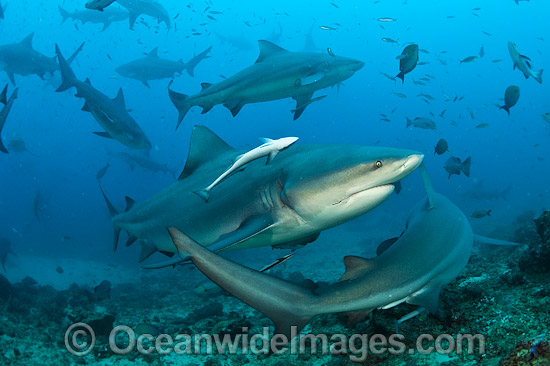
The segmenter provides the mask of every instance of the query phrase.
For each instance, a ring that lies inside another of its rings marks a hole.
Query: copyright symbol
[[[67,330],[64,338],[66,349],[72,354],[78,356],[84,356],[91,352],[95,344],[96,339],[95,334],[93,330],[88,324],[79,322],[71,325]]]

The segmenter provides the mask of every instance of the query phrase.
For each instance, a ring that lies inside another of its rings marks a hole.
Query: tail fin
[[[189,254],[196,267],[214,282],[233,295],[261,312],[273,320],[276,326],[275,334],[284,334],[289,342],[293,336],[306,325],[314,314],[309,313],[307,304],[311,303],[313,296],[310,290],[292,283],[241,265],[212,252],[178,230],[173,228],[167,228],[177,249],[179,254],[182,258]]]
[[[402,85],[404,82],[404,78],[405,74],[402,72],[400,72],[397,76],[396,74],[396,78],[400,78],[402,81]]]
[[[538,72],[534,73],[533,78],[534,76],[535,80],[542,84],[542,77],[543,69],[539,70]]]
[[[58,4],[58,9],[62,18],[62,23],[63,23],[70,17],[70,13],[64,9],[60,6]]]
[[[504,105],[499,108],[500,109],[504,109],[508,114],[509,115],[510,115],[510,111],[508,106]]]
[[[101,185],[100,184],[100,189],[107,206],[108,207],[111,218],[119,214],[119,213],[107,197]],[[117,227],[114,227],[113,239],[113,243],[114,251],[116,251],[118,244],[121,229]]]
[[[413,125],[413,122],[410,118],[406,117],[406,126],[407,128],[412,125]]]
[[[193,192],[206,202],[208,202],[209,198],[210,191],[206,188],[198,191]]]
[[[487,212],[487,216],[491,216],[491,213],[492,209],[488,209],[490,210],[487,210],[486,214]]]
[[[63,56],[57,44],[55,46],[61,73],[62,81],[61,85],[56,89],[56,92],[60,92],[68,89],[76,85],[76,76]]]
[[[177,124],[176,129],[178,128],[186,114],[192,106],[188,101],[188,95],[187,95],[173,91],[170,87],[173,81],[173,80],[169,82],[168,88],[169,96],[172,102],[178,111],[179,112]]]
[[[468,157],[461,165],[461,169],[464,174],[468,177],[470,177],[470,171],[471,161],[471,157]]]

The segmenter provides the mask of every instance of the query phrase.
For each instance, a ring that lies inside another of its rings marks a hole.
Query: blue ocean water
[[[548,69],[547,2],[503,0],[445,2],[433,0],[236,2],[232,1],[161,1],[172,21],[171,28],[144,14],[130,30],[127,20],[113,23],[103,32],[102,25],[62,19],[57,6],[71,11],[84,9],[84,1],[68,0],[20,1],[4,0],[4,19],[0,19],[0,45],[15,43],[34,31],[33,48],[52,58],[56,42],[67,58],[83,41],[85,46],[72,65],[78,80],[90,79],[94,87],[113,98],[122,87],[128,109],[153,145],[151,157],[168,165],[178,175],[185,163],[193,124],[205,125],[234,147],[245,150],[258,146],[260,137],[300,136],[300,143],[373,145],[413,149],[425,154],[425,163],[437,191],[448,197],[466,213],[491,209],[491,217],[470,220],[474,232],[507,239],[518,217],[528,212],[538,213],[550,203],[548,160],[550,152],[550,124],[541,117],[550,110],[548,83],[525,78],[513,65],[507,46],[508,40],[517,44],[522,53],[530,57],[533,70]],[[8,261],[8,270],[29,255],[50,258],[72,258],[136,264],[138,247],[121,248],[114,254],[112,250],[112,225],[96,179],[96,172],[107,164],[111,165],[101,183],[116,206],[122,208],[124,195],[141,202],[173,182],[173,176],[130,167],[116,153],[130,151],[120,143],[91,134],[99,128],[91,114],[81,111],[83,100],[73,96],[75,89],[55,94],[59,81],[59,72],[52,78],[15,75],[19,93],[1,134],[5,144],[14,137],[22,138],[31,152],[0,154],[0,235],[10,239],[14,251],[22,256]],[[310,34],[319,53],[331,52],[366,62],[364,67],[339,86],[316,92],[328,97],[307,107],[303,115],[294,122],[290,110],[296,107],[292,99],[246,105],[235,118],[221,105],[202,115],[200,107],[193,107],[176,131],[177,112],[167,96],[168,79],[151,81],[151,88],[117,74],[113,69],[158,47],[160,57],[186,61],[212,45],[211,54],[196,67],[194,78],[185,73],[176,77],[171,88],[186,94],[198,93],[202,82],[216,83],[254,63],[258,54],[257,40],[267,39],[291,51],[302,51]],[[402,181],[403,190],[366,215],[333,230],[358,232],[365,237],[339,247],[350,248],[368,241],[373,252],[379,240],[398,234],[412,205],[425,195],[417,172]],[[402,80],[391,80],[382,74],[394,76],[400,71],[397,57],[410,42],[420,45],[419,65]],[[471,155],[471,176],[449,176],[443,167],[450,155],[464,159]],[[497,107],[503,104],[504,92],[509,85],[519,85],[522,94],[509,115]],[[437,123],[437,130],[406,128],[406,118],[430,117]],[[507,197],[487,200],[473,198],[471,192],[482,187],[489,192],[508,192]],[[450,153],[441,156],[433,155],[434,147],[441,138],[448,140]],[[0,85],[9,84],[8,96],[14,88],[5,72],[0,72]],[[303,249],[315,264],[316,242]],[[40,219],[34,214],[35,199],[40,194]],[[474,62],[459,63],[468,56],[479,56]],[[255,258],[253,250],[238,257]],[[425,77],[426,85],[414,84]],[[427,102],[420,92],[433,97]],[[390,122],[380,120],[384,113]],[[334,255],[345,255],[340,248]]]

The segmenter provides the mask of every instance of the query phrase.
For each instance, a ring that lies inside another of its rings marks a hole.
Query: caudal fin
[[[208,202],[209,198],[210,191],[209,190],[205,188],[198,191],[193,192],[206,202]]]
[[[101,185],[100,184],[100,189],[104,199],[109,211],[111,218],[119,214],[119,213],[114,206],[110,201],[106,195]],[[116,251],[118,244],[121,229],[115,226],[114,228],[113,239],[113,245],[114,251]]]
[[[63,56],[57,44],[55,46],[56,54],[58,58],[59,65],[62,79],[62,83],[56,90],[56,92],[60,92],[68,89],[76,85],[76,76]]]
[[[406,117],[406,126],[407,128],[412,125],[413,125],[413,122],[410,118]]]
[[[62,18],[62,23],[63,23],[70,17],[70,13],[64,9],[60,6],[58,4],[58,9]]]
[[[313,315],[307,308],[314,296],[310,290],[295,284],[241,265],[223,257],[209,250],[175,228],[167,228],[180,256],[185,259],[189,255],[196,267],[214,282],[234,296],[261,312],[273,320],[276,326],[275,334],[282,334],[286,336],[288,341],[307,324]]]
[[[402,72],[400,72],[397,76],[396,74],[396,78],[400,78],[402,81],[402,85],[404,82],[404,78],[405,74]]]
[[[500,109],[504,109],[508,114],[509,115],[510,115],[510,111],[508,106],[504,105],[499,108]]]
[[[188,95],[180,93],[173,91],[170,87],[173,81],[172,79],[168,86],[168,90],[170,99],[178,111],[179,115],[178,114],[178,119],[176,129],[178,128],[186,114],[192,106],[188,100]]]
[[[539,70],[538,72],[534,73],[535,74],[533,76],[535,80],[542,84],[542,77],[543,69]]]
[[[470,171],[471,161],[471,157],[468,157],[461,165],[461,169],[464,174],[468,177],[470,177]]]

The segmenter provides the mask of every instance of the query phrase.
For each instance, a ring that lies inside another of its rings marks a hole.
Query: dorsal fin
[[[158,47],[156,47],[150,51],[147,55],[147,56],[152,57],[158,57]]]
[[[283,48],[278,46],[271,42],[264,40],[259,40],[258,42],[260,53],[255,63],[258,63],[264,61],[265,59],[277,54],[280,54],[290,52]]]
[[[208,161],[216,158],[225,153],[235,151],[235,150],[209,129],[207,127],[200,125],[196,125],[193,130],[190,142],[189,154],[184,168],[178,180],[180,180],[190,175],[202,164]]]
[[[136,201],[131,198],[127,196],[125,198],[126,203],[126,207],[125,212],[127,212],[133,207],[136,202]]]
[[[428,209],[432,209],[434,206],[434,200],[435,192],[431,183],[431,181],[428,174],[426,169],[423,163],[419,167],[424,184],[428,200]]]
[[[32,42],[34,34],[34,33],[35,32],[31,33],[23,39],[20,43],[22,45],[28,46],[28,47],[32,48]]]
[[[375,262],[372,260],[356,256],[345,256],[344,259],[344,263],[346,267],[346,270],[342,277],[339,280],[339,282],[349,280],[355,279],[361,276],[373,268]]]
[[[202,91],[203,91],[213,85],[210,83],[204,82],[202,83],[201,84]]]
[[[119,90],[116,96],[113,100],[114,101],[118,104],[122,106],[125,110],[126,108],[125,103],[124,96],[122,88],[119,88]]]
[[[85,81],[86,84],[91,85],[92,85],[91,82],[89,78],[86,78]]]

